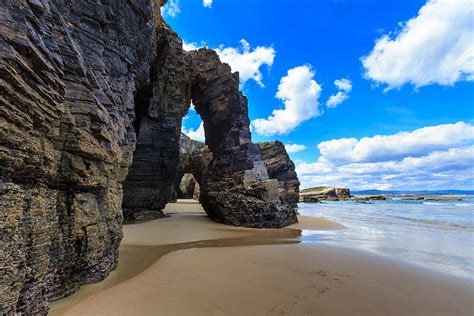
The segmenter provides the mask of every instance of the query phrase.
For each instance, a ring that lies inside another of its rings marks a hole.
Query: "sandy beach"
[[[103,282],[84,286],[76,294],[51,304],[50,315],[286,315],[472,315],[474,310],[473,301],[474,286],[469,280],[447,276],[394,260],[351,249],[318,243],[305,243],[300,240],[301,230],[320,230],[345,229],[342,225],[323,218],[299,217],[300,223],[281,229],[253,229],[232,227],[214,223],[208,219],[199,204],[190,200],[182,200],[177,203],[169,204],[165,211],[170,217],[144,223],[124,226],[124,238],[121,245],[118,268]]]

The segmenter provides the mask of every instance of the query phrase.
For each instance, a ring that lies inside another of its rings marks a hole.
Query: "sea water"
[[[299,203],[299,210],[300,214],[309,216],[329,218],[344,225],[346,229],[331,231],[303,231],[302,242],[324,242],[358,248],[379,254],[388,256],[424,266],[428,268],[463,277],[474,278],[474,196],[455,196],[462,201],[445,200],[441,201],[408,201],[396,196],[384,201],[372,201],[363,203],[355,201],[342,201],[315,203]]]

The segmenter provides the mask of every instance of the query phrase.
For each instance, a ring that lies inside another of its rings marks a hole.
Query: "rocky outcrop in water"
[[[352,197],[351,199],[355,201],[364,201],[381,200],[386,200],[386,197],[383,195],[365,195],[367,196],[362,196]]]
[[[317,202],[322,200],[331,201],[346,200],[351,199],[350,190],[349,188],[335,187],[321,186],[323,187],[317,187],[305,189],[300,192],[300,201],[308,203],[312,203]]]
[[[123,215],[133,220],[158,214],[168,201],[172,200],[185,168],[180,165],[181,121],[192,101],[204,121],[207,147],[200,151],[201,157],[189,159],[191,168],[201,188],[200,200],[210,218],[226,224],[254,227],[281,227],[297,221],[293,206],[283,203],[278,194],[279,180],[270,179],[258,145],[251,143],[247,101],[239,90],[238,74],[232,73],[228,65],[221,63],[216,53],[208,49],[184,52],[181,39],[160,19],[160,1],[141,0],[90,1],[68,0],[5,0],[0,3],[0,196],[1,251],[0,256],[0,313],[45,314],[48,309],[48,302],[74,293],[82,284],[103,280],[117,263]]]

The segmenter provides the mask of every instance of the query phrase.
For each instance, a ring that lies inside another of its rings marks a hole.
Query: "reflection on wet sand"
[[[78,292],[71,296],[56,302],[51,303],[50,315],[59,315],[86,298],[116,285],[129,279],[141,273],[160,258],[174,251],[196,248],[208,248],[231,247],[264,245],[291,244],[300,243],[301,229],[283,228],[281,229],[271,229],[267,230],[261,229],[255,230],[251,235],[239,237],[197,241],[151,246],[129,245],[121,245],[119,252],[119,261],[116,269],[102,282],[83,286]]]

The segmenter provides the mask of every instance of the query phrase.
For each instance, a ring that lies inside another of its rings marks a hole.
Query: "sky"
[[[396,190],[474,189],[474,2],[467,0],[439,0],[435,1],[405,0],[170,0],[162,10],[164,18],[184,40],[183,47],[190,50],[205,46],[216,50],[222,60],[230,65],[233,71],[239,71],[241,91],[248,97],[253,142],[282,140],[295,164],[303,188],[322,185],[343,186],[356,190],[369,189]],[[183,131],[194,139],[203,140],[203,127],[199,115],[191,109],[183,122]]]

